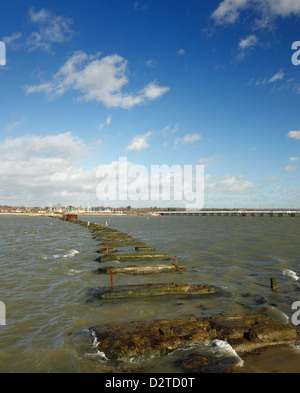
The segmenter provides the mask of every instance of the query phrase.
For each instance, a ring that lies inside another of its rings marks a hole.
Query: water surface
[[[138,276],[119,274],[114,276],[114,285],[168,282],[187,282],[193,284],[210,284],[217,289],[218,295],[198,297],[164,296],[156,298],[111,300],[103,301],[89,295],[89,289],[111,285],[109,275],[94,274],[100,265],[96,260],[98,245],[91,232],[84,227],[49,217],[39,217],[0,215],[0,242],[1,246],[0,265],[0,300],[6,304],[6,326],[0,326],[0,372],[125,372],[139,370],[146,372],[181,372],[174,362],[193,351],[203,351],[203,348],[193,348],[187,351],[177,351],[170,356],[137,362],[117,364],[103,360],[93,345],[93,338],[88,331],[89,327],[105,322],[196,317],[207,317],[222,313],[238,313],[261,312],[286,323],[292,317],[291,303],[300,300],[299,284],[300,268],[300,219],[287,217],[195,217],[97,216],[82,216],[80,219],[109,226],[128,233],[154,247],[160,252],[166,252],[187,269],[181,274],[174,272]],[[238,369],[242,372],[300,372],[300,350],[296,345],[271,348],[259,354],[247,355],[244,360],[244,366]],[[275,292],[270,289],[270,277],[276,277],[280,289]]]

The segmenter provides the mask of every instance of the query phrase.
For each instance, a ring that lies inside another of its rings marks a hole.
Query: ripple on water
[[[1,257],[0,298],[7,305],[7,326],[1,326],[0,361],[0,371],[22,371],[69,372],[121,370],[111,363],[99,363],[84,354],[92,353],[92,338],[81,334],[86,329],[97,324],[119,321],[162,319],[172,319],[188,317],[209,317],[216,314],[227,313],[263,312],[283,322],[291,318],[291,305],[295,300],[299,300],[300,246],[297,236],[300,228],[300,220],[279,218],[202,217],[167,217],[151,219],[144,217],[85,217],[87,221],[105,224],[128,233],[134,232],[136,237],[159,250],[178,257],[178,263],[187,269],[181,274],[172,273],[144,276],[114,275],[114,285],[128,285],[133,283],[184,282],[209,284],[217,288],[217,294],[211,297],[188,297],[180,296],[111,301],[100,301],[87,295],[88,289],[110,286],[110,275],[97,275],[92,272],[100,266],[96,261],[98,244],[89,231],[79,226],[45,217],[0,217],[0,218]],[[174,366],[173,358],[183,356],[183,351],[169,357],[143,361],[144,372],[162,371],[183,372]],[[269,356],[277,356],[277,370],[283,370],[289,355],[300,364],[300,352],[291,347],[288,351],[268,352]],[[264,371],[269,359],[265,357],[265,366],[249,357],[240,370]],[[280,289],[275,292],[270,290],[270,277],[276,277]],[[123,370],[132,370],[133,365],[126,364]]]

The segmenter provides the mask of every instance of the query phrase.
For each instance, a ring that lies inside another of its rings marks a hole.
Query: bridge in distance
[[[280,217],[293,217],[300,216],[300,210],[217,210],[210,210],[188,211],[190,210],[182,211],[160,211],[156,214],[167,216],[267,216],[271,217],[275,216]]]

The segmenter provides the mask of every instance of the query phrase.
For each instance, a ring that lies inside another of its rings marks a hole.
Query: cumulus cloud
[[[95,170],[83,170],[80,165],[79,158],[84,159],[90,154],[90,149],[84,142],[70,133],[70,131],[62,134],[45,136],[27,135],[16,138],[8,138],[2,141],[0,145],[0,187],[1,203],[18,204],[26,204],[30,206],[67,201],[83,200],[89,195],[95,196],[96,183]]]
[[[217,25],[226,25],[236,23],[240,18],[241,13],[246,10],[251,10],[257,17],[254,22],[254,26],[261,28],[270,28],[274,20],[279,17],[284,18],[293,15],[300,16],[300,3],[296,0],[223,0],[212,14],[211,17]]]
[[[296,162],[300,160],[300,158],[298,157],[290,157],[289,160],[289,162]]]
[[[289,140],[290,139],[300,140],[300,131],[289,131],[288,136]]]
[[[69,90],[73,90],[79,92],[82,100],[100,102],[108,108],[113,108],[120,107],[125,109],[129,109],[136,105],[143,104],[157,99],[168,91],[170,87],[161,87],[155,81],[147,85],[137,93],[133,94],[128,94],[122,92],[128,83],[128,63],[124,58],[116,54],[100,58],[100,54],[90,56],[82,51],[78,51],[71,56],[53,77],[52,81],[48,82],[43,82],[38,85],[25,87],[28,94],[33,93],[44,93],[48,99],[53,99],[62,95]]]
[[[148,142],[149,139],[152,134],[152,132],[150,131],[142,135],[138,135],[133,138],[130,144],[126,147],[126,151],[135,152],[139,152],[146,149],[150,146]]]
[[[107,165],[101,165],[88,169],[84,169],[84,160],[91,156],[91,148],[70,132],[60,134],[42,136],[30,135],[14,138],[7,138],[0,143],[0,204],[39,206],[61,203],[67,205],[71,204],[77,206],[88,202],[98,205],[103,203],[103,199],[99,198],[99,190],[106,195],[109,206],[122,205],[128,200],[128,204],[134,204],[136,195],[146,201],[156,200],[155,205],[178,206],[192,200],[194,193],[192,178],[186,177],[182,178],[183,169],[178,164],[170,168],[166,165],[159,165],[159,171],[148,171],[144,166],[138,165],[123,159]],[[205,179],[205,193],[219,195],[246,194],[255,186],[250,182],[242,175],[235,176],[231,175],[215,177],[208,175]],[[132,150],[137,151],[147,146],[147,137],[152,136],[150,132],[132,141]],[[109,179],[120,181],[117,191],[114,183],[109,181]],[[124,199],[120,199],[127,189],[129,193]],[[186,200],[177,199],[179,195],[184,196]]]

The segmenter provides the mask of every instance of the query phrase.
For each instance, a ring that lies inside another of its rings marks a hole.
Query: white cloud
[[[278,72],[268,80],[268,83],[274,83],[278,81],[283,79],[285,74],[284,73],[281,69],[279,72]]]
[[[111,123],[111,115],[109,115],[105,121],[105,122],[100,124],[98,127],[100,129],[101,129],[105,126],[109,126]]]
[[[63,16],[58,16],[43,8],[37,12],[34,11],[34,8],[30,8],[29,13],[29,19],[31,23],[39,25],[39,30],[31,33],[27,40],[27,44],[30,50],[34,50],[39,48],[51,53],[52,45],[54,43],[61,43],[70,41],[74,35],[74,31],[70,28],[74,21],[70,18],[67,18]]]
[[[289,162],[296,162],[300,160],[300,158],[298,157],[290,157],[289,160]]]
[[[288,136],[288,138],[298,140],[300,140],[300,131],[289,131]]]
[[[134,4],[134,9],[137,10],[146,10],[148,7],[148,5],[140,2],[141,1],[136,1]]]
[[[285,73],[284,74],[283,70],[280,70],[271,77],[269,78],[265,78],[261,80],[258,80],[256,83],[257,86],[262,85],[273,84],[279,81],[284,79]]]
[[[300,16],[300,2],[296,0],[223,0],[212,14],[211,17],[217,25],[223,25],[232,24],[238,21],[242,12],[249,9],[258,15],[254,23],[255,26],[261,28],[270,28],[274,20],[278,17],[284,18],[293,15]]]
[[[240,40],[239,45],[237,58],[240,60],[242,60],[245,56],[247,52],[251,50],[258,45],[259,45],[259,38],[255,35],[250,35],[245,38]]]
[[[159,133],[161,133],[165,138],[173,135],[178,132],[179,132],[180,128],[180,123],[177,123],[171,126],[172,125],[169,125],[165,126]]]
[[[85,200],[95,196],[96,184],[95,170],[83,170],[80,166],[80,161],[90,156],[90,148],[81,140],[70,133],[66,132],[58,135],[49,135],[45,136],[27,135],[16,138],[8,138],[2,141],[0,145],[0,187],[1,203],[14,204],[24,204],[28,206],[62,202],[71,203]]]
[[[281,187],[280,186],[276,186],[275,188],[271,190],[271,193],[276,193],[280,191],[281,189]]]
[[[149,83],[141,92],[140,98],[144,101],[148,99],[150,100],[154,100],[158,98],[167,92],[170,89],[167,87],[161,87],[156,84],[156,82],[152,82],[154,83]]]
[[[132,140],[130,144],[126,147],[126,151],[137,152],[139,152],[146,149],[150,146],[148,142],[149,139],[152,134],[152,132],[150,131],[142,135],[135,136]]]
[[[282,171],[283,173],[287,173],[296,171],[297,170],[297,166],[286,166]]]
[[[236,175],[217,176],[205,175],[205,192],[210,194],[214,193],[223,194],[243,194],[249,192],[249,190],[255,188],[255,185],[251,182],[245,179],[245,175],[240,175],[234,176]]]
[[[262,179],[262,183],[270,183],[275,181],[278,180],[278,176],[273,176],[275,177],[266,178]]]
[[[2,37],[2,41],[5,42],[6,45],[10,45],[14,47],[17,41],[21,39],[22,35],[20,32],[14,32],[16,33],[12,33],[10,36],[6,36]]]
[[[221,156],[214,155],[214,156],[207,158],[203,158],[198,161],[198,163],[205,166],[205,169],[207,169],[209,168],[217,162],[218,162],[219,158],[221,158]]]
[[[186,53],[185,49],[181,49],[176,52],[177,54],[183,56],[181,55],[186,55]]]
[[[88,101],[95,101],[103,103],[107,108],[119,107],[129,109],[136,105],[143,104],[153,100],[157,99],[168,91],[169,87],[161,87],[155,82],[150,83],[144,87],[141,91],[135,94],[130,94],[122,93],[123,88],[127,85],[129,81],[127,76],[128,72],[127,61],[119,55],[115,54],[101,58],[99,53],[94,56],[89,56],[82,51],[78,51],[70,57],[54,76],[51,82],[44,82],[35,86],[26,86],[27,93],[45,93],[49,100],[62,95],[69,90],[73,90],[81,93],[81,99]]]
[[[145,62],[145,63],[148,67],[152,68],[156,66],[157,65],[157,61],[153,59],[150,59]]]
[[[23,118],[21,118],[21,119],[12,123],[8,124],[7,123],[6,130],[7,132],[11,132],[12,130],[16,128],[22,124],[23,124],[23,123],[25,119]]]
[[[197,142],[196,141],[202,140],[202,136],[199,134],[187,134],[183,137],[177,137],[175,140],[175,146],[182,144],[181,145]]]
[[[257,45],[259,40],[257,36],[255,35],[250,35],[244,39],[241,39],[239,43],[239,47],[241,50],[245,50],[246,48],[255,46]]]
[[[211,16],[214,19],[216,24],[230,24],[234,23],[238,20],[240,11],[248,6],[249,1],[247,0],[223,0],[219,5],[217,9],[215,10]]]

